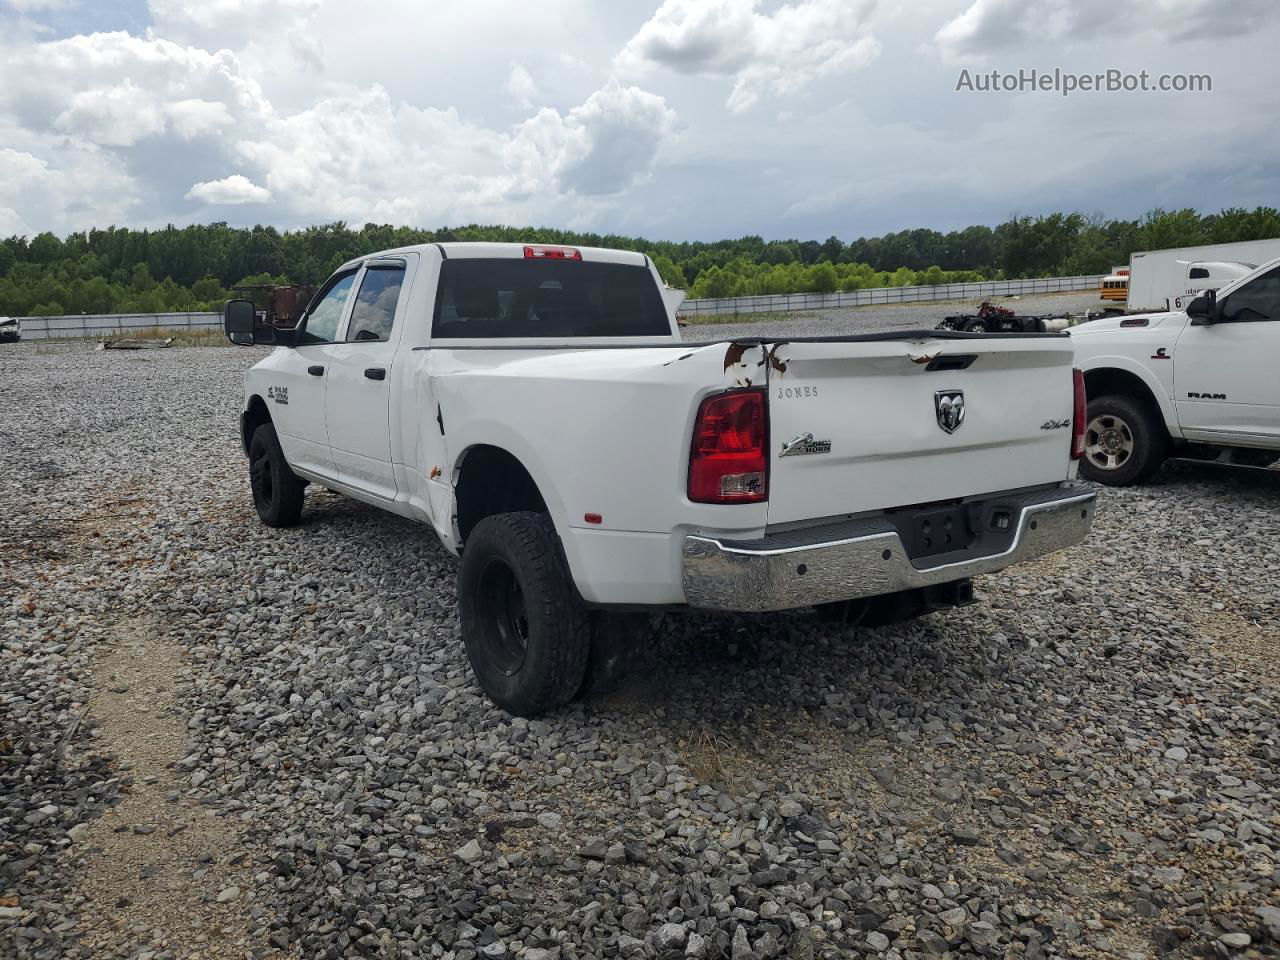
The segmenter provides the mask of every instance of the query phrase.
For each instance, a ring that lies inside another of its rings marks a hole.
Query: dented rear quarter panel
[[[751,534],[764,530],[767,512],[766,504],[709,505],[689,501],[686,488],[690,439],[697,408],[704,397],[724,390],[765,385],[765,348],[750,344],[632,346],[625,349],[486,347],[482,349],[432,348],[425,363],[447,426],[445,444],[455,477],[467,450],[481,443],[501,447],[520,459],[539,487],[558,527],[668,534],[702,528]],[[603,523],[589,526],[582,517],[589,512],[602,515]]]

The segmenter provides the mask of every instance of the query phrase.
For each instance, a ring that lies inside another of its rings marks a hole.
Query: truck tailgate
[[[1072,350],[1069,338],[1051,336],[958,338],[954,339],[872,339],[786,342],[774,345],[769,377],[770,482],[768,522],[775,525],[1016,489],[1063,481],[1068,473],[1073,405]]]

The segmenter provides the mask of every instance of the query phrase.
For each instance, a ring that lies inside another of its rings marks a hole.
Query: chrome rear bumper
[[[879,595],[938,584],[998,571],[1015,563],[1081,543],[1091,528],[1096,494],[1081,485],[1070,484],[1055,488],[984,498],[980,503],[1009,511],[1009,531],[979,539],[970,550],[912,561],[894,524],[886,517],[874,517],[767,536],[758,540],[740,541],[695,535],[686,536],[683,543],[683,587],[688,604],[696,608],[753,612],[779,610]]]

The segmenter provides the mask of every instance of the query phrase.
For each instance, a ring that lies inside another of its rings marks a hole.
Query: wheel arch
[[[1121,395],[1135,397],[1151,405],[1160,415],[1167,433],[1172,437],[1180,437],[1175,411],[1166,391],[1153,379],[1149,371],[1119,358],[1109,358],[1104,362],[1083,366],[1086,394],[1089,399],[1109,395]]]
[[[264,424],[273,422],[265,400],[260,395],[254,394],[250,398],[241,416],[241,443],[244,454],[248,455],[250,441],[255,431]]]
[[[457,458],[454,468],[454,512],[457,542],[462,547],[476,524],[486,517],[505,512],[526,511],[549,515],[554,525],[555,518],[541,487],[523,461],[504,447],[487,443],[475,443],[464,450]]]

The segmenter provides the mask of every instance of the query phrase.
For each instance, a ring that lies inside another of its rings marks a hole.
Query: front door
[[[269,383],[267,400],[286,459],[301,470],[321,478],[337,477],[326,427],[326,401],[328,377],[337,345],[335,341],[356,279],[356,271],[352,270],[331,278],[315,299],[310,310],[300,323],[297,345],[292,349],[278,350],[272,358],[273,377]]]
[[[368,262],[357,279],[357,290],[340,343],[336,344],[329,367],[326,406],[330,446],[340,481],[383,499],[395,499],[397,490],[390,450],[390,392],[393,386],[393,362],[403,327],[402,291],[406,277],[406,261],[399,258]]]
[[[1174,369],[1175,402],[1180,425],[1189,439],[1228,444],[1280,446],[1280,377],[1276,376],[1280,353],[1280,268],[1276,268],[1236,289],[1220,300],[1221,320],[1204,326],[1187,325],[1177,341]]]

